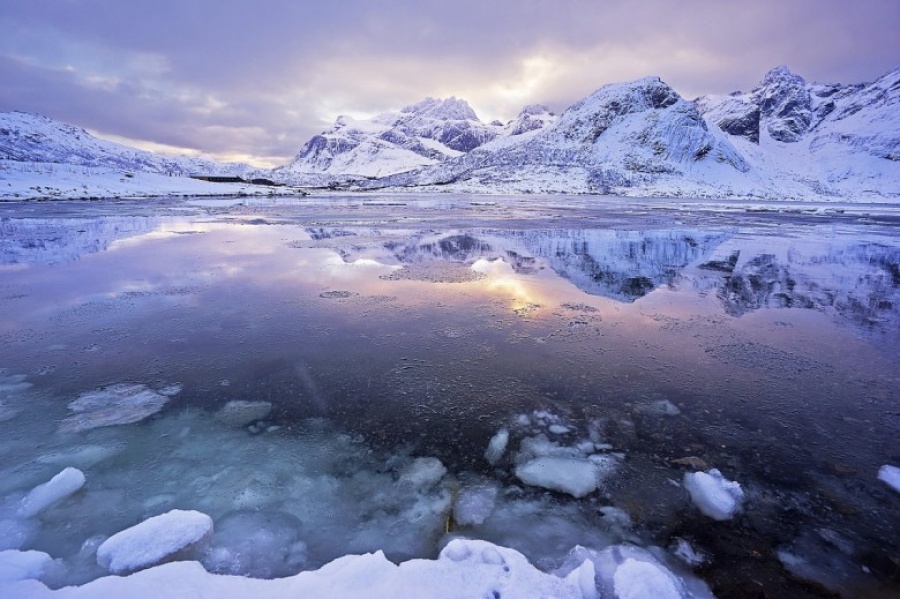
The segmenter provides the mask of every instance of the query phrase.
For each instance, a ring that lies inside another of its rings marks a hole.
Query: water
[[[693,571],[720,596],[826,596],[827,587],[850,596],[897,592],[900,496],[875,478],[881,464],[899,464],[900,212],[887,206],[775,205],[597,198],[492,198],[346,196],[238,202],[182,201],[0,205],[0,519],[11,518],[22,495],[69,465],[85,471],[85,489],[23,525],[19,548],[44,550],[63,564],[51,585],[81,583],[103,574],[93,558],[99,539],[171,508],[198,509],[214,517],[218,533],[203,564],[210,570],[271,578],[313,568],[344,554],[384,549],[393,560],[435,556],[445,539],[458,533],[513,546],[546,570],[558,569],[576,543],[596,549],[621,541],[671,550],[683,539],[708,558]],[[580,499],[521,483],[514,473],[522,442],[541,433],[564,448],[590,441],[618,462],[599,489]],[[157,390],[181,386],[157,414],[136,423],[66,433],[67,404],[89,392],[125,383]],[[739,482],[747,494],[744,510],[731,520],[716,523],[691,506],[680,480],[699,463]],[[459,525],[452,504],[467,489],[486,489],[495,506],[483,523]],[[225,425],[213,415],[234,400],[270,403],[270,414],[245,425]],[[510,431],[509,451],[494,465],[483,457],[491,437],[504,428]]]

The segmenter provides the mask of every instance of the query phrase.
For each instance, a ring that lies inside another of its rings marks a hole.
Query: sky
[[[269,167],[286,164],[312,135],[329,129],[341,113],[363,118],[412,104],[426,97],[458,97],[468,100],[483,121],[513,119],[526,104],[541,103],[558,112],[605,84],[656,75],[689,100],[700,95],[752,89],[770,68],[783,64],[812,82],[865,83],[900,66],[900,2],[896,0],[763,0],[736,2],[713,0],[359,0],[0,0],[0,111],[24,110],[80,126],[101,137],[164,153],[197,154]]]

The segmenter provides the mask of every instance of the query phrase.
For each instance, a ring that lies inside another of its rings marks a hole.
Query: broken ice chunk
[[[892,465],[883,465],[879,470],[878,475],[878,479],[882,481],[896,491],[900,493],[900,468]]]
[[[217,412],[215,416],[216,420],[228,426],[239,428],[259,420],[265,419],[271,413],[272,405],[270,402],[258,401],[232,400],[226,403],[226,405]]]
[[[682,411],[668,399],[662,399],[638,406],[635,411],[651,416],[659,417],[664,416],[678,416]]]
[[[76,433],[100,427],[119,425],[137,422],[157,413],[163,408],[170,398],[156,392],[141,384],[120,383],[83,394],[68,404],[68,408],[76,413],[60,422],[59,433]]]
[[[437,458],[429,457],[424,458],[417,458],[407,467],[403,471],[400,475],[400,483],[410,484],[416,490],[422,492],[426,492],[439,482],[447,472],[446,468],[443,465]]]
[[[669,571],[649,561],[643,561],[627,557],[622,564],[617,567],[613,576],[613,584],[616,596],[621,599],[640,599],[653,597],[655,599],[682,599],[681,582]]]
[[[164,514],[150,518],[132,527],[115,534],[100,545],[97,551],[97,563],[115,574],[124,574],[144,569],[164,563],[192,558],[203,546],[208,545],[213,533],[213,521],[208,515],[195,511],[173,510]]]
[[[461,489],[454,504],[454,520],[460,525],[482,525],[494,511],[498,490],[496,486],[488,484],[475,485]]]
[[[67,467],[49,481],[34,488],[23,499],[19,508],[19,516],[26,518],[33,517],[59,501],[75,493],[85,485],[85,475],[77,468]]]
[[[665,554],[657,548],[644,549],[631,545],[623,544],[609,546],[602,550],[598,550],[577,546],[571,551],[560,569],[555,572],[557,576],[568,576],[575,567],[579,567],[587,560],[594,564],[596,596],[603,597],[615,597],[619,599],[682,599],[688,597],[695,599],[713,599],[713,594],[704,582],[687,573],[670,569],[674,564],[664,563]]]
[[[686,473],[682,482],[689,493],[692,501],[704,515],[719,521],[730,519],[740,508],[745,495],[739,483],[727,480],[717,469],[712,469],[707,472]]]
[[[672,550],[673,554],[690,567],[695,567],[703,564],[706,560],[706,556],[701,552],[697,550],[686,540],[678,537]]]
[[[507,447],[509,439],[509,431],[506,429],[500,429],[490,440],[484,455],[485,459],[492,465],[497,463],[503,456]]]
[[[571,457],[561,457],[546,456],[539,457],[517,467],[515,471],[516,476],[525,483],[530,485],[567,493],[576,498],[581,498],[596,490],[599,486],[605,473],[610,469],[612,464],[601,464],[594,460]]]

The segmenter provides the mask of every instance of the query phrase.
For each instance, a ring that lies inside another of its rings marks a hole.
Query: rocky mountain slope
[[[696,100],[697,106],[708,122],[726,132],[751,165],[756,185],[771,195],[779,190],[800,196],[815,195],[853,197],[900,196],[900,68],[869,84],[845,85],[810,84],[783,65],[770,71],[758,87],[748,93],[736,92],[728,96],[706,96]]]

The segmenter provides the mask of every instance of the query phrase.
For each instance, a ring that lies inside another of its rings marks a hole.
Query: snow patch
[[[150,518],[107,539],[97,550],[97,563],[115,574],[129,573],[172,561],[188,558],[192,552],[210,541],[213,531],[213,521],[208,515],[195,511],[173,510],[164,514]]]

